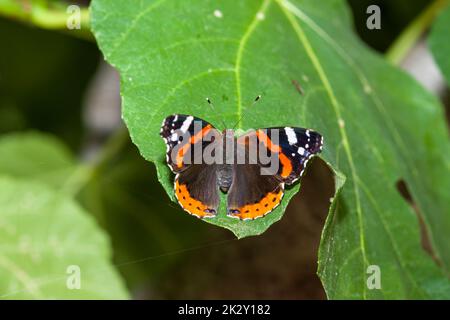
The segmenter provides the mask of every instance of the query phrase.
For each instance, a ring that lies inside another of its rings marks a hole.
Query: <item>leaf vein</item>
[[[235,78],[236,84],[237,106],[237,120],[238,118],[237,128],[241,128],[242,111],[241,82],[241,77],[240,73],[244,49],[250,37],[253,33],[260,21],[257,14],[255,14],[251,22],[240,41],[239,44],[236,56],[235,71],[236,69]],[[268,7],[272,0],[265,0],[262,4],[257,13],[265,13]]]
[[[338,120],[342,118],[339,104],[326,74],[309,40],[303,30],[282,0],[276,0],[304,47],[306,52],[318,74],[320,79],[324,86]],[[361,204],[359,190],[356,183],[357,175],[346,130],[344,126],[338,126],[350,168],[353,180],[353,188],[354,192],[356,209],[359,225],[359,234],[360,244],[364,268],[365,273],[365,267],[369,264],[368,261],[365,249],[365,242],[363,230],[363,221]],[[366,289],[363,285],[363,293],[365,299],[366,297]]]
[[[159,0],[159,1],[149,4],[145,10],[139,12],[132,20],[129,27],[123,32],[118,40],[113,43],[112,49],[109,56],[111,60],[116,51],[126,40],[141,18],[155,9],[162,4],[168,0]]]

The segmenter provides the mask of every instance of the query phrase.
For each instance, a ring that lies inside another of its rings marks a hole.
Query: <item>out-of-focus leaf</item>
[[[92,218],[71,199],[67,195],[56,191],[39,182],[12,179],[0,176],[0,298],[25,299],[122,299],[129,297],[122,282],[110,261],[110,251],[107,237],[98,227]]]
[[[128,287],[138,289],[145,285],[154,285],[169,267],[183,257],[182,251],[211,241],[206,234],[207,226],[200,225],[185,215],[174,214],[177,210],[175,205],[170,206],[170,199],[165,195],[156,178],[155,170],[149,167],[147,162],[140,157],[135,147],[130,143],[115,157],[92,173],[78,200],[97,220],[110,235],[114,254],[113,261],[127,282]],[[51,135],[33,132],[4,135],[0,137],[0,174],[22,179],[35,180],[60,189],[65,187],[73,181],[78,169],[72,155],[65,145]]]
[[[81,194],[80,200],[98,219],[111,236],[114,250],[114,261],[130,288],[139,289],[146,285],[151,287],[166,276],[171,276],[164,273],[171,270],[170,266],[180,262],[184,258],[183,251],[212,241],[206,225],[198,224],[187,215],[179,214],[177,207],[173,205],[158,182],[156,176],[156,170],[150,166],[139,154],[134,145],[130,142],[119,154],[106,165],[99,169]]]
[[[31,179],[35,179],[47,183],[52,186],[60,187],[67,181],[71,174],[75,169],[75,162],[72,155],[65,145],[52,136],[35,132],[29,133],[17,133],[0,136],[0,174]]]
[[[0,262],[0,279],[0,296],[15,298],[125,298],[126,294],[120,279],[111,264],[109,244],[105,234],[93,221],[91,217],[73,200],[64,187],[72,182],[78,168],[69,149],[56,138],[50,135],[36,132],[5,134],[0,137],[0,194],[0,230],[6,235],[1,239]],[[65,268],[71,264],[80,265],[82,274],[82,290],[70,290],[65,287]],[[22,253],[21,246],[27,246]],[[38,260],[29,262],[28,258]],[[17,278],[7,272],[13,272]],[[19,278],[22,273],[25,277]]]
[[[3,43],[0,54],[0,132],[19,130],[30,128],[55,134],[73,149],[77,149],[84,137],[81,120],[83,94],[98,63],[99,53],[94,43],[89,42],[56,32],[33,28],[13,21],[9,21],[0,17],[0,37]],[[5,121],[11,116],[10,122]],[[9,109],[17,115],[11,114]],[[2,115],[6,113],[8,118]]]
[[[450,5],[448,5],[440,14],[435,21],[433,26],[428,40],[430,48],[433,54],[435,59],[447,81],[450,87],[450,43],[449,39],[450,33]]]
[[[144,157],[157,165],[159,181],[173,199],[173,176],[164,162],[165,146],[158,134],[162,119],[173,113],[193,114],[219,127],[222,119],[231,126],[246,112],[238,127],[243,129],[290,125],[315,128],[325,136],[325,148],[322,156],[336,174],[336,193],[323,235],[319,260],[319,273],[329,298],[450,298],[450,284],[448,279],[421,247],[417,218],[413,210],[397,191],[396,184],[401,178],[405,181],[426,223],[436,255],[446,271],[450,270],[450,224],[449,171],[450,147],[442,110],[438,101],[404,73],[388,64],[361,43],[352,30],[348,11],[344,1],[300,1],[274,0],[233,2],[229,1],[143,1],[136,5],[108,0],[93,0],[92,5],[92,22],[94,33],[107,60],[119,70],[122,80],[123,114],[133,140]],[[241,222],[226,217],[223,208],[217,218],[204,220],[232,230],[239,237],[259,234],[280,219],[289,200],[299,189],[298,185],[288,191],[282,205],[265,218],[249,222]],[[379,266],[382,273],[382,290],[370,290],[367,284],[368,266]],[[249,110],[250,102],[262,92],[263,102]],[[217,103],[213,113],[203,102],[207,96]],[[305,95],[300,95],[292,83],[293,79],[301,84]]]

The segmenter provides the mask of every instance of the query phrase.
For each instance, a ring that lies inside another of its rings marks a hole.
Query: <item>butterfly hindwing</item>
[[[284,184],[275,175],[261,175],[261,166],[254,164],[234,164],[233,182],[228,194],[227,215],[233,217],[243,220],[252,220],[266,215],[276,208],[281,202],[284,192]]]
[[[216,215],[220,200],[217,182],[216,165],[194,164],[176,176],[174,184],[175,194],[179,203],[185,211],[200,218],[211,217]]]

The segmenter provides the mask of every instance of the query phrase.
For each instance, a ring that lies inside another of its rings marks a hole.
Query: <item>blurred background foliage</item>
[[[352,9],[354,16],[355,29],[363,40],[370,46],[380,52],[385,52],[395,40],[409,24],[412,21],[421,14],[426,7],[432,2],[428,0],[417,0],[413,2],[406,0],[349,0],[348,2]],[[378,5],[382,13],[382,28],[378,30],[369,30],[366,26],[366,18],[367,20],[366,8],[371,5]]]
[[[64,25],[47,25],[38,18],[30,18],[33,6],[64,12],[69,2],[60,1],[0,0],[0,38],[2,42],[0,53],[0,131],[2,138],[20,132],[40,131],[55,136],[69,148],[82,170],[73,192],[80,205],[93,215],[111,238],[114,263],[134,298],[303,298],[324,299],[325,293],[316,275],[317,263],[317,250],[324,221],[327,213],[329,197],[333,194],[333,180],[326,166],[319,161],[314,161],[302,185],[301,192],[295,196],[283,219],[260,237],[236,241],[228,231],[200,222],[184,213],[170,201],[158,182],[153,165],[145,161],[131,142],[119,118],[120,101],[117,74],[103,62],[102,56],[88,31],[83,34],[66,30]],[[426,0],[349,0],[357,32],[367,45],[382,53],[386,52],[398,37],[431,3]],[[367,30],[365,23],[367,18],[366,9],[369,4],[379,4],[382,14],[382,30]],[[78,1],[79,5],[86,9],[89,1]],[[14,14],[16,5],[25,13]],[[449,94],[445,90],[442,99]]]

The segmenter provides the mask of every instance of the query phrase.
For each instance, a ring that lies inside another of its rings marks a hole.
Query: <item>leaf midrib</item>
[[[388,128],[388,132],[399,148],[393,148],[393,152],[397,154],[408,167],[413,179],[418,185],[422,184],[419,172],[416,166],[408,155],[408,149],[404,141],[396,127],[392,119],[388,115],[386,108],[376,92],[372,91],[372,87],[369,81],[360,69],[352,60],[352,59],[342,47],[337,43],[319,26],[301,10],[287,0],[282,0],[284,6],[313,30],[320,37],[330,45],[336,52],[348,65],[355,73],[362,85],[364,90],[372,101],[381,115]],[[423,206],[422,202],[418,200],[417,204],[421,212],[425,212],[427,210]],[[435,250],[435,253],[439,260],[442,260],[439,250]],[[424,214],[424,218],[428,226],[428,217]],[[450,161],[446,161],[445,165],[450,168]],[[432,236],[431,240],[434,248],[436,247],[434,244],[434,239]]]
[[[302,11],[286,0],[274,0],[279,4],[289,21],[289,12],[285,11],[283,7],[290,11],[290,7],[292,7],[299,11],[303,16],[301,17],[294,13],[297,17],[307,19],[312,24],[311,28],[314,31],[331,45],[356,73],[362,84],[365,92],[371,92],[371,87],[369,81],[365,76],[335,42],[307,16]],[[410,270],[405,266],[401,257],[400,250],[397,248],[396,243],[379,209],[374,200],[372,195],[356,173],[356,168],[350,164],[350,160],[352,160],[351,153],[349,155],[346,150],[347,156],[350,155],[349,162],[354,180],[354,189],[359,191],[356,182],[359,182],[374,205],[384,228],[388,235],[397,260],[406,272],[408,277],[422,297],[426,297],[416,281],[412,275]],[[396,129],[390,118],[386,116],[386,111],[380,99],[375,97],[371,94],[370,96],[380,112],[389,125],[389,129],[397,143],[401,146],[403,152],[406,153],[404,142],[399,133]],[[330,93],[333,95],[336,103],[337,111],[339,111],[339,104],[335,97],[324,72],[325,79],[328,83],[328,86],[324,83],[325,88],[331,99]],[[414,178],[418,178],[417,169],[410,161],[406,161],[410,168],[412,168],[411,172],[413,173]],[[368,264],[366,252],[362,250],[363,257],[367,265]],[[295,19],[291,19],[300,29],[302,31]],[[350,146],[347,140],[348,151],[350,151]],[[360,227],[362,227],[362,216],[361,214]],[[305,37],[306,42],[307,40],[306,35],[302,32]],[[286,2],[289,6],[284,6]],[[346,148],[345,141],[344,142],[344,148]],[[365,249],[362,245],[360,249]],[[312,61],[315,68],[316,64]],[[322,76],[321,79],[323,83]],[[329,87],[331,91],[328,90]]]
[[[338,121],[343,120],[341,113],[339,104],[325,72],[309,40],[303,30],[294,17],[282,3],[281,0],[275,0],[291,25],[304,48],[320,79],[323,84],[329,98],[337,119]],[[357,175],[345,126],[338,124],[339,131],[341,136],[344,148],[348,161],[350,167],[355,198],[356,212],[357,212],[359,228],[359,234],[360,244],[363,262],[364,272],[367,266],[369,265],[365,248],[365,238],[364,236],[362,212],[359,190],[356,183]],[[363,296],[366,300],[366,288],[363,284]]]

